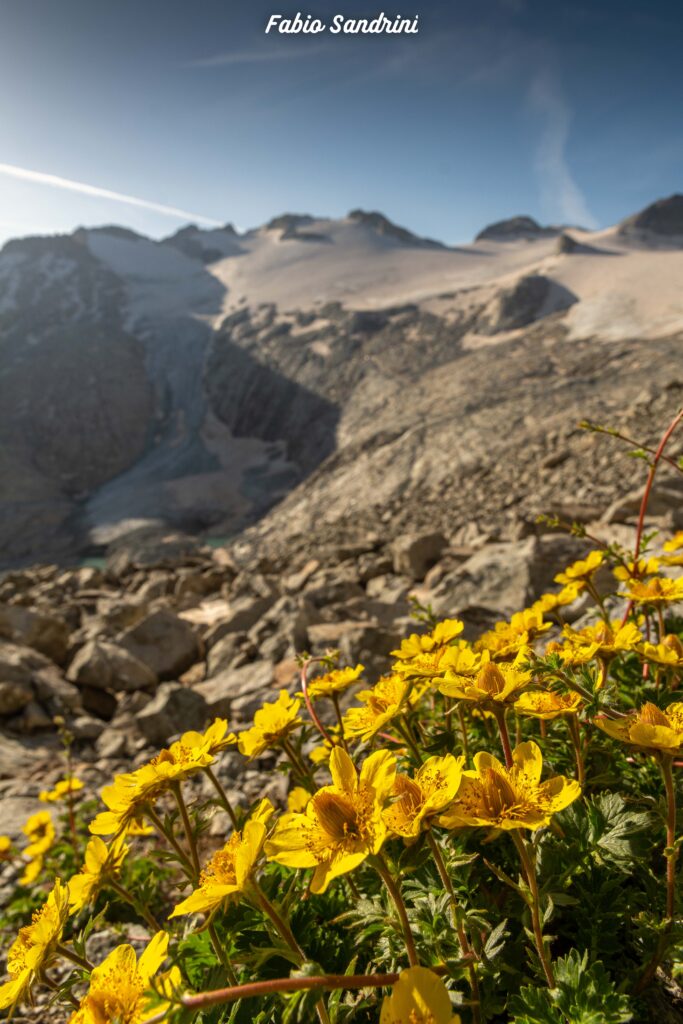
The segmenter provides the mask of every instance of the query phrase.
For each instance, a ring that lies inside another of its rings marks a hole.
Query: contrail
[[[587,202],[579,186],[573,177],[566,156],[566,150],[572,113],[562,93],[557,79],[547,70],[537,74],[531,85],[530,94],[531,102],[544,118],[544,124],[536,156],[536,167],[540,179],[544,202],[548,209],[557,211],[566,224],[595,229],[599,224],[588,207]]]
[[[154,211],[177,219],[193,221],[215,227],[223,227],[223,222],[184,210],[65,178],[8,164],[0,163],[0,174],[22,180],[76,192]]]

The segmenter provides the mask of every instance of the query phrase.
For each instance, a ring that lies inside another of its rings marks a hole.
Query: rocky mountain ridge
[[[683,313],[680,296],[683,250],[675,245],[679,196],[641,212],[636,243],[625,224],[599,233],[539,227],[527,217],[490,226],[472,246],[449,248],[417,237],[378,214],[356,210],[342,221],[288,214],[243,235],[230,226],[207,232],[189,226],[158,243],[117,227],[81,229],[72,236],[10,241],[0,253],[0,339],[4,401],[0,406],[0,565],[57,559],[66,563],[103,550],[116,536],[144,524],[229,538],[254,523],[286,497],[272,528],[291,533],[303,524],[327,522],[352,514],[377,518],[389,508],[421,510],[421,495],[457,507],[491,465],[526,446],[543,453],[548,429],[566,436],[580,416],[610,417],[644,390],[673,386]],[[587,478],[587,499],[604,500],[609,489]],[[645,223],[651,243],[641,243]]]

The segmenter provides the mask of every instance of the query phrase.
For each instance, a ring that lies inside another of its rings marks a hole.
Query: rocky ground
[[[439,616],[462,616],[469,637],[533,601],[551,587],[554,573],[592,545],[536,517],[543,510],[583,524],[591,535],[630,545],[645,472],[618,441],[571,427],[547,432],[491,465],[484,462],[444,483],[442,493],[409,488],[386,508],[368,502],[339,516],[301,517],[297,495],[227,546],[210,547],[183,533],[143,529],[112,544],[103,567],[38,565],[0,575],[0,811],[3,831],[16,838],[28,816],[43,807],[37,795],[65,775],[65,758],[53,719],[62,715],[73,737],[73,769],[92,797],[117,774],[147,760],[183,730],[204,727],[214,716],[225,716],[235,730],[247,725],[264,700],[275,699],[280,688],[299,689],[296,655],[338,649],[345,664],[363,663],[371,680],[386,670],[389,652],[415,627],[412,598],[431,606]],[[287,777],[275,771],[276,758],[269,754],[248,765],[236,751],[221,756],[219,776],[235,803],[246,805],[265,795],[283,804]],[[652,382],[624,409],[609,408],[611,424],[650,445],[680,402],[680,385],[673,380],[659,390]],[[680,476],[664,465],[651,505],[651,524],[665,535],[683,527]],[[17,1021],[62,1021],[43,1001]],[[0,875],[0,900],[13,890],[16,868],[8,864]],[[230,828],[224,813],[217,811],[210,828],[217,839]],[[313,504],[326,488],[326,473],[308,483]],[[91,952],[107,952],[110,935],[92,936]],[[128,941],[145,943],[144,928],[126,932]],[[674,440],[670,453],[681,454],[681,445]],[[502,422],[497,443],[506,443]]]
[[[280,511],[227,547],[210,548],[185,535],[142,530],[111,547],[105,566],[67,569],[46,565],[6,572],[0,579],[0,793],[3,830],[15,836],[28,815],[38,808],[37,794],[64,774],[53,718],[62,714],[75,738],[73,749],[77,772],[94,792],[116,773],[144,760],[184,729],[203,727],[214,715],[226,716],[236,729],[249,723],[258,706],[284,688],[298,688],[296,653],[339,649],[344,663],[363,662],[371,679],[385,670],[389,653],[414,626],[411,598],[429,604],[439,616],[463,616],[471,635],[530,603],[552,585],[553,576],[565,563],[585,552],[587,543],[535,518],[544,507],[544,487],[562,497],[545,508],[584,525],[591,534],[629,543],[641,493],[636,485],[643,465],[628,458],[614,439],[572,430],[549,441],[543,460],[532,446],[512,462],[484,468],[463,484],[453,504],[428,494],[420,502],[409,495],[395,516],[352,515],[300,532],[276,529],[286,512]],[[251,800],[266,790],[277,799],[282,778],[265,772],[273,762],[248,765],[236,754],[222,758],[223,779],[238,800]],[[675,387],[631,407],[621,418],[624,431],[650,442],[680,395]],[[680,477],[665,466],[651,506],[653,524],[666,531],[683,528]]]

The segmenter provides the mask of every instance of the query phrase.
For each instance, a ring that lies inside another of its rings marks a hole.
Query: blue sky
[[[486,222],[524,212],[542,221],[604,226],[664,195],[683,190],[683,11],[678,4],[599,0],[459,0],[441,3],[406,0],[389,9],[388,0],[299,4],[298,9],[331,21],[331,15],[419,14],[420,34],[407,37],[265,36],[264,29],[269,13],[293,14],[297,8],[251,0],[0,0],[0,164],[70,180],[180,210],[177,215],[0,173],[0,240],[20,234],[70,231],[82,224],[120,223],[156,237],[176,231],[187,213],[248,228],[287,210],[339,216],[354,207],[377,209],[412,230],[453,243],[469,240]]]

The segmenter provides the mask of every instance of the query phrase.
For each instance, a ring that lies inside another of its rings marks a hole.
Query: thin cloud
[[[546,71],[537,75],[532,83],[529,94],[532,105],[542,116],[544,124],[536,155],[536,167],[540,182],[543,203],[552,217],[558,216],[566,223],[594,228],[598,226],[598,222],[590,210],[585,197],[573,177],[567,161],[566,150],[572,113],[554,77]]]
[[[181,209],[162,204],[65,178],[8,164],[0,163],[0,174],[20,180],[76,192],[81,194],[104,199],[150,210],[176,219],[193,221],[215,227],[223,226],[220,221]]]
[[[234,65],[297,59],[318,54],[329,48],[323,45],[311,45],[303,47],[290,47],[284,44],[278,48],[264,49],[253,51],[237,51],[221,53],[185,62],[181,65],[186,68],[207,68]]]

